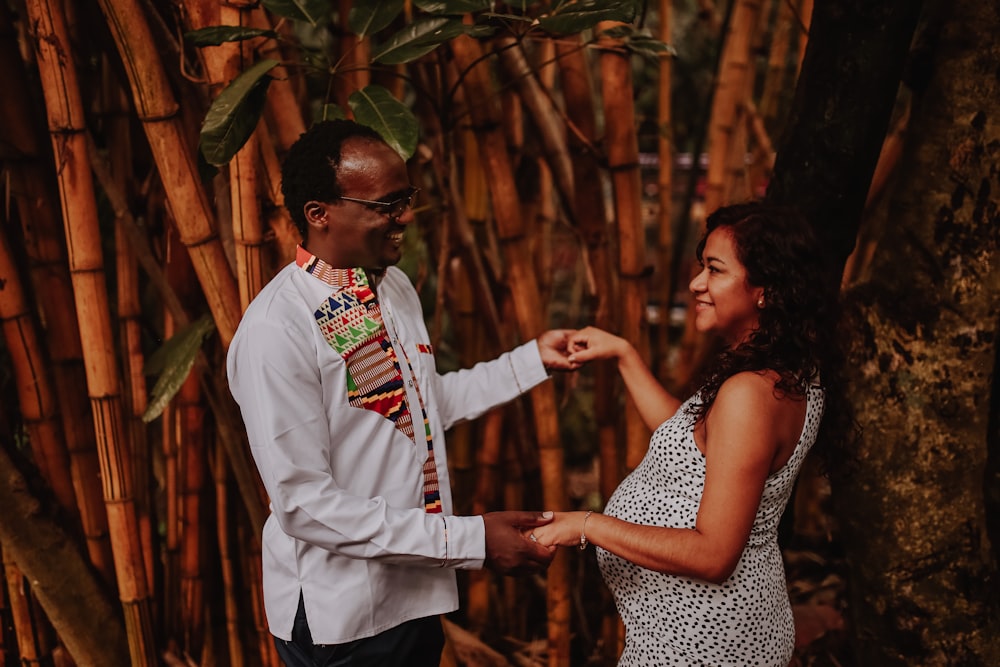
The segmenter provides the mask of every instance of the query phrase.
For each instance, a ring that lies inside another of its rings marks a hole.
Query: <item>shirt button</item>
[[[413,383],[412,380],[407,382],[408,386],[412,388],[413,387]]]

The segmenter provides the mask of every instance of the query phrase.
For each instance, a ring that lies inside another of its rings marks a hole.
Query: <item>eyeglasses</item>
[[[391,220],[395,220],[401,217],[412,204],[412,200],[419,191],[419,188],[410,186],[402,196],[396,199],[389,201],[368,200],[343,196],[336,197],[338,199],[358,203],[381,215],[385,215]]]

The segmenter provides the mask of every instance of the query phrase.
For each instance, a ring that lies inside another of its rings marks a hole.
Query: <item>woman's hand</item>
[[[527,536],[545,547],[565,546],[580,546],[584,525],[584,521],[589,512],[577,511],[575,512],[556,512],[553,521],[543,526],[536,527],[527,532]]]
[[[585,363],[593,360],[604,359],[620,359],[627,354],[631,346],[625,339],[595,327],[587,327],[572,334],[569,339],[569,361],[575,363]]]

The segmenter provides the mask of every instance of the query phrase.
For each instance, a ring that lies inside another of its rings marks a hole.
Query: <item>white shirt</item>
[[[289,641],[301,590],[312,638],[315,644],[335,644],[372,636],[408,620],[449,612],[459,607],[454,568],[481,569],[485,559],[485,529],[481,516],[454,517],[443,432],[459,421],[473,418],[533,387],[548,378],[534,340],[490,362],[443,375],[437,374],[419,299],[405,273],[391,266],[376,289],[387,333],[400,365],[409,406],[424,405],[430,425],[443,513],[430,515],[423,510],[423,464],[428,456],[426,440],[418,436],[416,444],[379,413],[348,404],[346,362],[325,340],[313,314],[334,289],[293,263],[281,270],[249,305],[232,342],[227,358],[230,388],[242,411],[251,450],[272,505],[262,535],[264,604],[271,634]],[[414,409],[414,424],[423,422],[419,410]]]

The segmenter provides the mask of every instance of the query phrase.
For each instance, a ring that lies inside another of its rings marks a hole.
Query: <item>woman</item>
[[[574,363],[613,358],[645,424],[654,431],[644,460],[620,485],[601,514],[586,512],[557,513],[554,523],[533,530],[532,537],[548,547],[595,544],[602,574],[613,593],[627,633],[620,665],[788,665],[794,645],[794,627],[776,531],[801,463],[817,438],[822,418],[825,435],[833,435],[846,420],[840,398],[834,329],[836,289],[806,222],[789,211],[756,203],[724,207],[709,217],[697,254],[702,269],[689,285],[694,301],[696,330],[720,335],[726,347],[708,368],[701,390],[682,404],[659,384],[629,342],[597,328],[582,329],[572,339]]]

